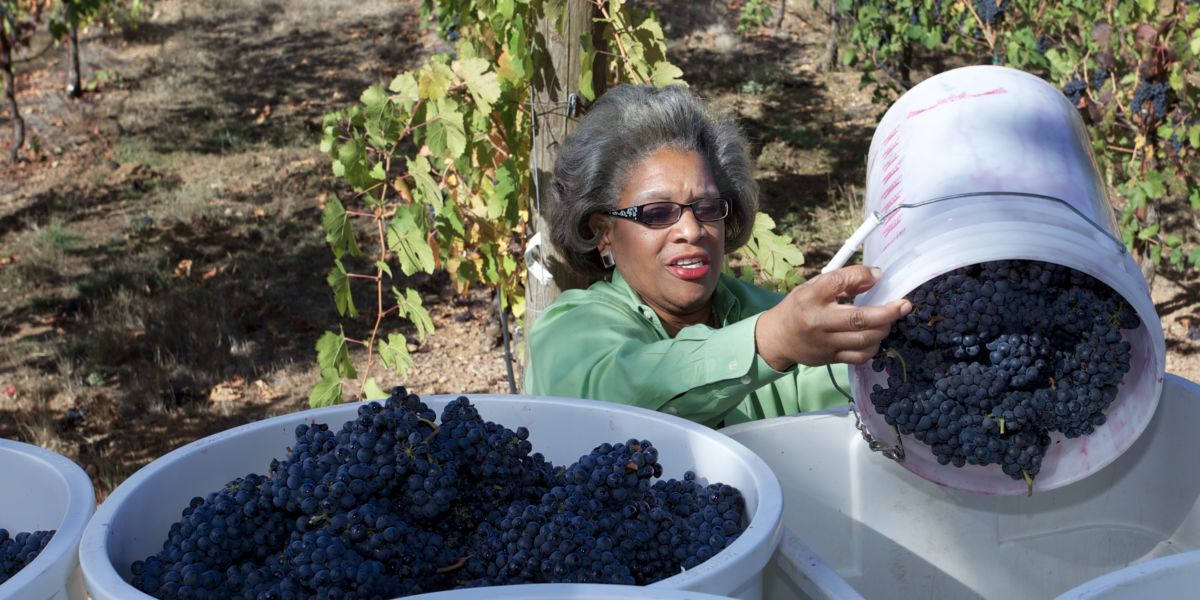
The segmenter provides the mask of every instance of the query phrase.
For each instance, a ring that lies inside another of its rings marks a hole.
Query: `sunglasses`
[[[679,221],[685,208],[690,208],[698,221],[705,222],[711,222],[723,220],[730,214],[730,203],[726,198],[700,198],[689,204],[684,204],[666,201],[648,203],[617,210],[608,211],[604,214],[629,219],[650,226],[664,226],[671,225]]]

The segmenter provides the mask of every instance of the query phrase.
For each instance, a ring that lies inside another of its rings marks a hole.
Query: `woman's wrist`
[[[783,322],[780,318],[778,306],[763,312],[756,322],[754,335],[756,352],[769,366],[777,371],[785,371],[796,365],[797,361],[789,357],[786,349],[781,342],[779,333],[782,329]]]

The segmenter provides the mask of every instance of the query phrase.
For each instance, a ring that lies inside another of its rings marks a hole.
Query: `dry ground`
[[[320,206],[337,191],[316,142],[321,115],[354,101],[363,88],[413,66],[442,42],[419,28],[415,0],[298,0],[284,3],[249,0],[163,0],[148,23],[122,34],[87,33],[82,57],[94,90],[77,102],[64,98],[64,53],[39,39],[17,64],[21,106],[31,132],[30,161],[0,167],[0,436],[26,440],[64,453],[86,467],[102,496],[137,468],[179,445],[238,424],[300,409],[316,376],[313,343],[338,321],[324,278],[331,262],[320,231]],[[745,39],[735,35],[738,2],[658,2],[674,58],[693,85],[719,106],[735,111],[751,140],[759,167],[765,210],[806,249],[809,274],[818,270],[852,229],[858,212],[865,154],[879,113],[850,71],[819,72],[826,34],[822,18],[794,2],[779,31],[767,28]],[[440,277],[414,281],[431,307],[439,333],[416,348],[416,365],[404,383],[419,394],[508,391],[496,305],[485,291],[457,297]],[[1168,370],[1200,381],[1198,279],[1166,274],[1155,279],[1154,292],[1169,344]],[[8,136],[10,116],[0,112],[0,135]]]

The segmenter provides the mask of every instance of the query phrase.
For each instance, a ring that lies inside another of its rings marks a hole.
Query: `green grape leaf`
[[[325,238],[336,258],[339,259],[348,252],[351,256],[359,256],[362,252],[358,245],[350,222],[350,218],[344,207],[336,197],[327,203],[323,214],[322,223],[326,235]]]
[[[596,56],[596,49],[593,41],[591,32],[586,32],[580,35],[580,43],[582,47],[580,76],[578,85],[581,95],[589,102],[596,100],[593,85],[595,60]]]
[[[363,400],[386,400],[390,395],[381,388],[373,377],[367,379],[364,383],[361,394]],[[382,341],[379,344],[380,347],[384,346]],[[381,361],[382,359],[382,351],[381,353]]]
[[[365,107],[368,114],[375,115],[380,115],[386,110],[389,99],[388,95],[384,89],[378,85],[371,85],[360,95],[360,100]]]
[[[407,347],[405,337],[397,333],[389,333],[386,340],[380,340],[377,345],[379,356],[384,366],[398,373],[401,378],[405,377],[413,362]]]
[[[443,198],[441,190],[431,174],[432,169],[427,158],[419,155],[416,159],[407,159],[407,168],[416,183],[415,198],[418,202],[432,204],[437,211],[441,209],[443,202]]]
[[[398,306],[398,315],[409,320],[416,326],[419,340],[422,341],[435,330],[432,320],[427,310],[423,307],[420,297],[414,289],[407,289],[403,293],[393,286],[392,290]]]
[[[430,151],[436,156],[446,157],[452,160],[459,158],[464,153],[466,145],[466,136],[463,124],[463,114],[459,112],[457,104],[448,98],[431,104],[430,120],[426,126],[427,130],[427,136],[426,140]]]
[[[347,340],[343,332],[335,333],[327,330],[319,339],[316,344],[318,365],[322,373],[329,370],[337,376],[348,378],[356,378],[357,374],[354,368],[349,352]]]
[[[482,58],[469,58],[455,61],[452,66],[455,73],[462,79],[480,111],[484,113],[490,112],[494,103],[498,101],[500,94],[500,84],[497,74],[493,72],[488,72],[489,66],[488,61]]]
[[[327,282],[332,290],[339,315],[345,316],[348,312],[352,318],[357,318],[358,312],[353,301],[349,277],[341,260],[337,259],[327,278]]]
[[[342,400],[342,381],[335,371],[331,370],[321,369],[321,378],[310,391],[308,398],[309,406],[313,408],[317,408],[339,404]]]
[[[675,84],[683,83],[682,75],[683,71],[678,67],[665,60],[658,62],[654,65],[651,80],[655,86],[665,86]]]
[[[425,238],[425,230],[418,222],[412,210],[423,211],[423,205],[409,205],[413,208],[399,209],[389,222],[387,228],[387,247],[395,253],[403,274],[410,276],[418,272],[432,273],[435,268],[435,263],[432,251]]]
[[[392,92],[405,99],[411,99],[416,100],[419,96],[419,85],[415,76],[411,71],[406,71],[396,76],[389,85],[388,89]]]
[[[380,260],[382,261],[376,261],[375,266],[380,272],[384,273],[390,277],[394,277],[393,273],[390,266],[387,262]]]
[[[756,218],[751,237],[747,244],[740,252],[758,266],[759,275],[767,286],[780,291],[786,290],[801,282],[803,278],[797,268],[805,263],[803,253],[789,236],[774,233],[775,222],[767,215],[759,213]]]
[[[497,168],[495,183],[486,197],[487,205],[487,217],[489,221],[496,221],[503,217],[505,221],[510,221],[515,215],[517,207],[516,196],[519,176],[514,173],[512,161],[510,159]]]

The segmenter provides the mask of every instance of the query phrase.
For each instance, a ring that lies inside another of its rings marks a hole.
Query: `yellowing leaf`
[[[452,65],[453,70],[466,85],[468,90],[480,111],[486,113],[491,111],[491,107],[500,97],[500,84],[496,73],[488,71],[490,65],[487,60],[480,58],[468,58],[456,61]]]
[[[435,101],[445,98],[454,80],[454,72],[447,66],[437,62],[430,62],[419,71],[418,84],[418,94],[420,98]]]

